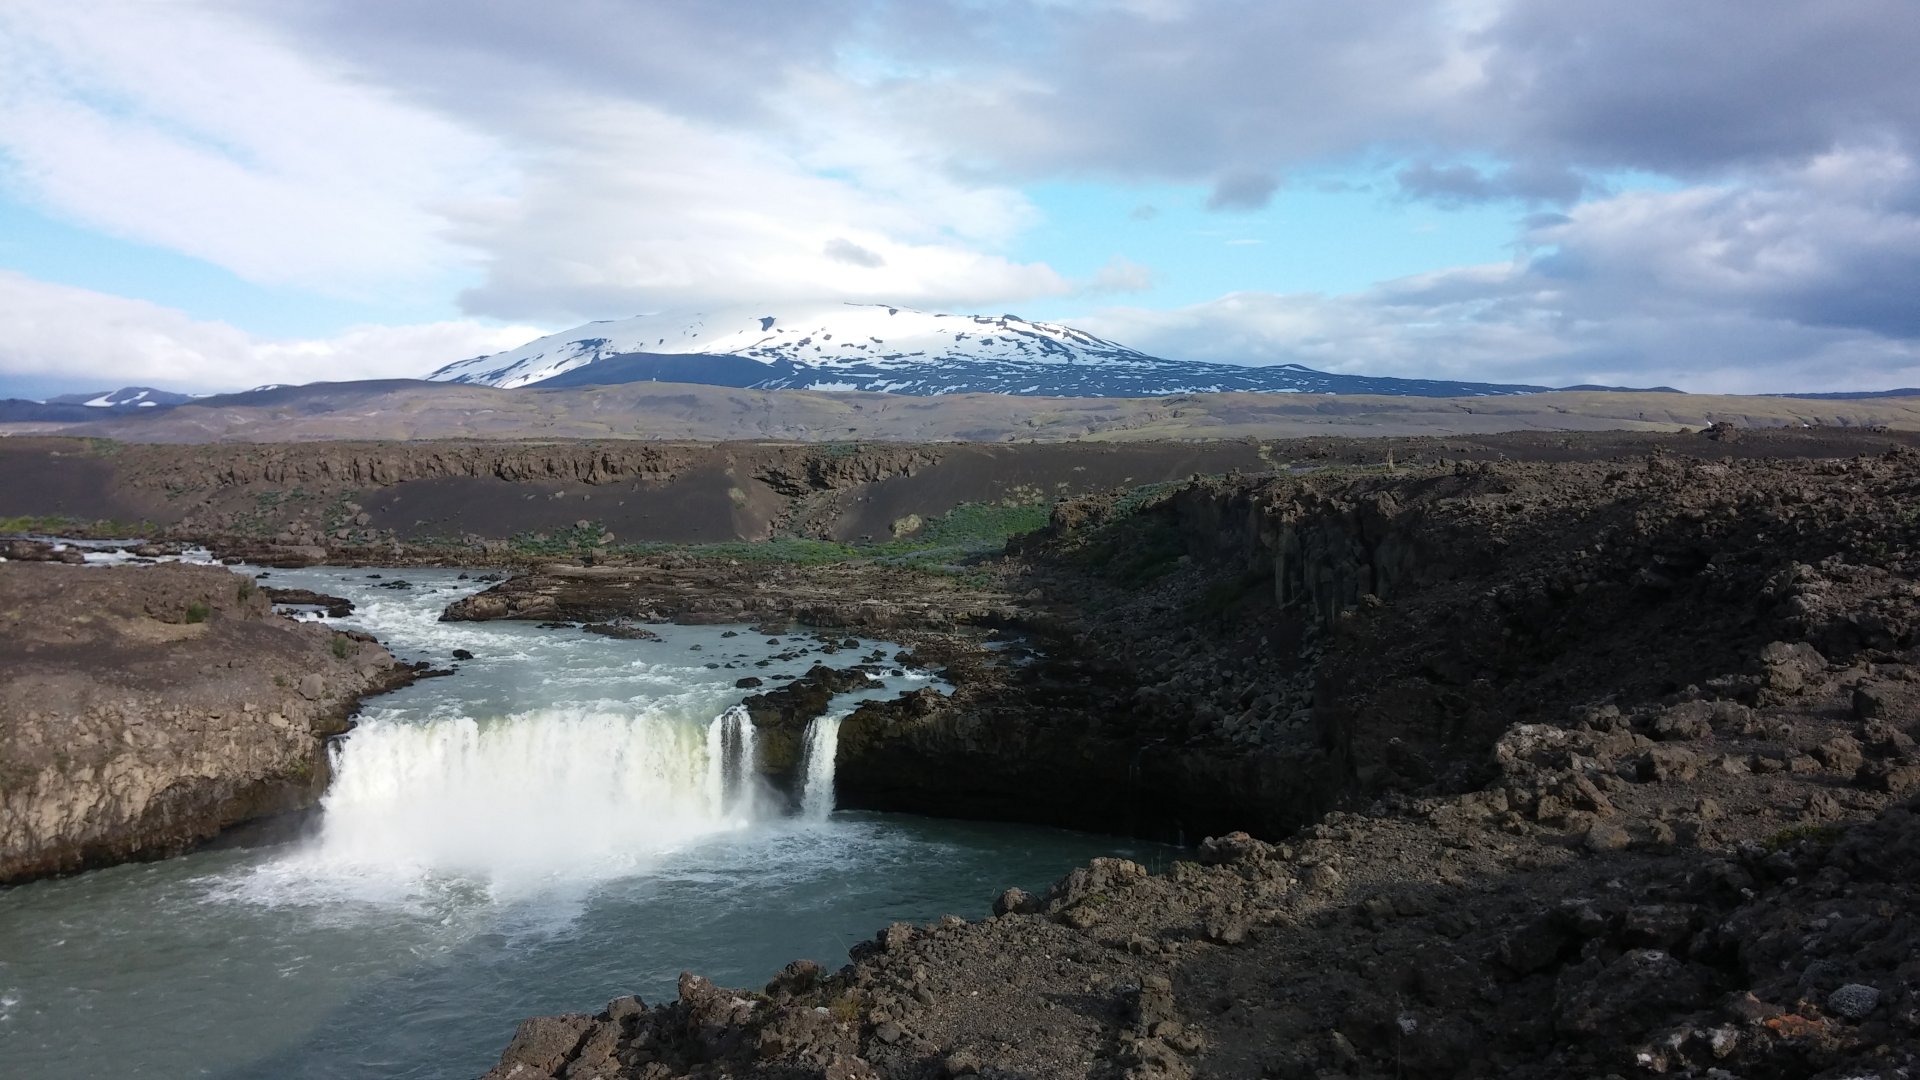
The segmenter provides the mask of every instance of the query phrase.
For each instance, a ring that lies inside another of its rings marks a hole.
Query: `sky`
[[[7,0],[0,8],[0,397],[139,385],[198,392],[327,379],[406,377],[596,319],[747,303],[777,309],[852,300],[1060,321],[1171,359],[1292,364],[1346,373],[1545,384],[1671,385],[1693,392],[1833,391],[1920,385],[1920,49],[1916,0],[732,0]]]

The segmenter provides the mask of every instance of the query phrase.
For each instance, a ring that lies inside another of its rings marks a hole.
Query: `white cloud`
[[[75,389],[100,389],[139,384],[179,391],[232,391],[260,384],[418,377],[448,361],[514,347],[547,332],[532,326],[490,326],[455,320],[424,325],[352,327],[328,339],[268,341],[217,321],[196,320],[175,309],[73,287],[41,282],[10,271],[0,271],[0,379],[40,382],[73,381],[82,372],[88,384]]]
[[[443,289],[450,276],[482,277],[462,298],[475,315],[570,321],[657,307],[759,299],[889,299],[940,306],[1067,293],[1072,285],[1044,265],[1014,262],[995,252],[1035,216],[1017,191],[930,168],[928,143],[861,124],[853,86],[797,66],[756,71],[742,82],[708,79],[687,93],[671,81],[579,76],[577,56],[528,48],[542,39],[507,7],[454,17],[464,27],[413,49],[369,53],[353,67],[295,16],[326,4],[251,5],[196,2],[100,7],[27,0],[0,13],[0,164],[15,188],[55,213],[114,234],[182,251],[256,280],[349,295],[389,295],[394,288]],[[643,27],[691,39],[723,17],[713,8],[646,14]],[[715,64],[779,57],[786,41],[739,27],[717,35],[742,51]],[[769,10],[772,26],[831,34],[836,20],[798,21]],[[320,20],[319,30],[364,34],[359,5],[343,27]],[[478,55],[457,55],[462,31],[481,35]],[[424,29],[391,12],[398,33]]]
[[[308,52],[201,3],[76,5],[57,0],[19,0],[0,10],[0,165],[13,188],[57,214],[115,235],[184,252],[261,283],[287,283],[345,295],[420,281],[459,266],[462,257],[441,238],[443,213],[467,200],[503,194],[511,175],[502,150],[489,138],[325,67]]]
[[[930,181],[927,198],[879,184],[820,175],[768,142],[715,132],[645,106],[573,103],[547,133],[555,146],[530,172],[521,198],[461,216],[454,236],[485,253],[485,281],[462,298],[469,311],[498,317],[549,319],[726,303],[818,299],[883,300],[945,307],[1066,292],[1072,285],[1045,265],[1018,263],[976,248],[967,236],[1002,233],[1021,210],[998,197],[967,200]]]
[[[1099,270],[1088,284],[1087,291],[1098,293],[1134,293],[1147,291],[1154,286],[1154,274],[1151,268],[1120,255],[1115,255]]]

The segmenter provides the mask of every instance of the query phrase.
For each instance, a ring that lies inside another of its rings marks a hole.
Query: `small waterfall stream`
[[[803,750],[801,816],[811,821],[825,821],[831,814],[835,805],[835,767],[839,726],[850,711],[840,711],[821,716],[810,722],[805,733]]]

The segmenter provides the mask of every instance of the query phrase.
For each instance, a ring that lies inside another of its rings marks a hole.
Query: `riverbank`
[[[415,674],[370,639],[280,617],[250,579],[217,567],[174,565],[83,567],[51,562],[0,562],[0,884],[181,853],[239,825],[306,810],[318,802],[330,778],[325,739],[344,731],[360,699],[409,683]]]

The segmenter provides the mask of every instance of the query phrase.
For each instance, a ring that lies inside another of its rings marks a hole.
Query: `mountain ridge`
[[[918,396],[971,393],[1064,397],[1151,397],[1185,393],[1257,392],[1442,397],[1471,397],[1546,392],[1554,387],[1439,379],[1412,379],[1336,374],[1289,363],[1259,366],[1167,359],[1061,324],[1028,320],[1012,315],[963,315],[891,305],[849,303],[790,316],[767,313],[772,307],[728,309],[710,313],[663,313],[587,323],[500,353],[452,362],[427,375],[426,379],[503,388],[599,385],[636,381],[694,382],[759,390],[867,391]]]

